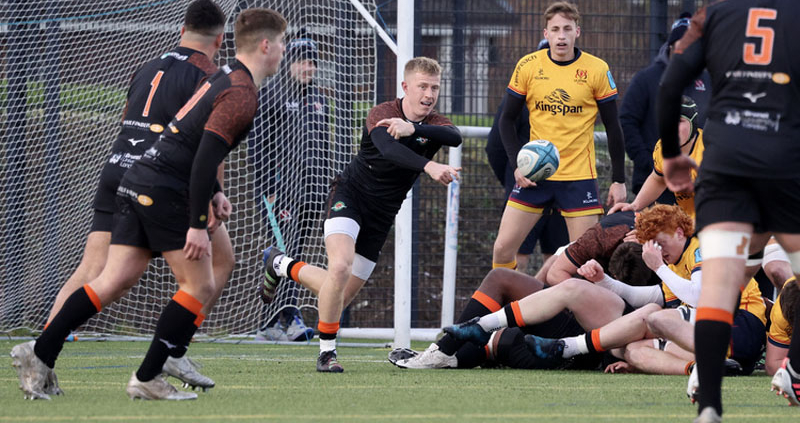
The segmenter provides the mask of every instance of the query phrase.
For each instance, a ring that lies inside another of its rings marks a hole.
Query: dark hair
[[[261,8],[251,8],[241,12],[237,18],[234,30],[234,40],[237,50],[246,51],[254,49],[259,42],[264,39],[275,41],[276,37],[284,32],[287,26],[287,22],[283,16],[278,12],[271,9]]]
[[[795,315],[800,307],[800,286],[795,277],[791,277],[784,285],[780,294],[780,299],[781,311],[785,319],[791,327],[793,324]]]
[[[316,63],[318,59],[318,48],[316,42],[310,38],[306,37],[294,38],[289,42],[286,48],[286,62],[290,63],[302,60],[312,60]]]
[[[634,242],[626,242],[619,245],[614,251],[609,261],[609,275],[618,280],[634,286],[646,286],[659,284],[661,280],[645,263],[642,258],[642,245]]]
[[[189,31],[207,36],[215,36],[223,32],[226,19],[224,12],[217,4],[210,0],[194,0],[187,8],[184,20],[184,27]]]

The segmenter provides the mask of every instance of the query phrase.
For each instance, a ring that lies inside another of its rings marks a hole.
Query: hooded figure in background
[[[250,163],[253,167],[255,200],[261,212],[268,244],[277,243],[277,235],[263,198],[270,202],[273,216],[280,230],[287,254],[298,256],[303,254],[313,240],[320,238],[324,207],[333,170],[331,159],[331,134],[329,130],[329,103],[315,83],[319,60],[319,51],[316,42],[302,33],[288,43],[280,71],[260,92],[260,112],[254,124],[255,130],[249,148]],[[288,341],[305,341],[313,337],[313,329],[306,327],[295,304],[296,294],[290,291],[288,306],[258,331],[258,339]]]
[[[670,34],[656,57],[650,65],[636,73],[624,95],[620,111],[620,121],[624,136],[626,153],[633,162],[632,191],[636,194],[652,171],[653,167],[652,153],[658,138],[656,112],[656,96],[661,76],[665,70],[675,44],[688,30],[691,14],[685,12],[673,23]],[[705,70],[698,79],[684,89],[683,94],[695,100],[698,106],[697,127],[702,128],[705,121],[707,107],[711,94],[711,85],[709,75]],[[668,190],[657,201],[663,204],[675,204],[674,195]]]

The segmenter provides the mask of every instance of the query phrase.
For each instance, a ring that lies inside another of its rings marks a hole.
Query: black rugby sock
[[[153,339],[143,361],[136,373],[138,380],[144,382],[152,380],[161,373],[164,364],[169,356],[179,358],[185,354],[192,337],[201,323],[205,316],[200,311],[203,305],[184,291],[179,291],[167,305],[160,316]]]
[[[695,343],[696,367],[700,384],[699,391],[699,403],[698,412],[709,406],[714,407],[718,414],[722,416],[721,386],[724,373],[724,362],[731,336],[731,328],[732,314],[721,309],[698,308],[695,329]]]
[[[34,352],[48,367],[53,368],[56,360],[62,349],[66,337],[74,330],[82,325],[101,310],[100,300],[87,284],[73,293],[65,302],[60,311],[37,339],[34,348]]]

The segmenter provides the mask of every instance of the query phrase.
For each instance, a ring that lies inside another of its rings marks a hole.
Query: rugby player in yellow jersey
[[[777,298],[772,308],[770,315],[770,326],[767,340],[765,364],[765,370],[767,375],[773,375],[782,365],[787,356],[789,349],[793,332],[793,327],[792,322],[795,314],[800,308],[800,286],[794,276],[786,281],[780,294]]]
[[[593,132],[595,120],[599,111],[608,135],[608,148],[612,163],[612,179],[607,204],[626,201],[624,166],[624,143],[616,106],[617,89],[607,64],[602,60],[574,47],[580,33],[578,9],[572,3],[558,2],[550,5],[544,14],[546,25],[543,33],[551,47],[528,54],[520,59],[511,77],[505,97],[505,108],[500,118],[499,129],[517,184],[511,194],[504,212],[493,250],[493,267],[516,268],[515,254],[527,234],[540,218],[545,207],[551,206],[560,210],[566,221],[570,240],[575,240],[588,228],[595,224],[603,211],[599,198]],[[516,157],[520,149],[513,124],[526,102],[528,107],[531,127],[530,140],[543,139],[551,142],[559,149],[560,163],[557,172],[546,180],[535,183],[524,177],[516,167]]]
[[[696,101],[687,96],[682,96],[681,112],[678,132],[681,152],[692,158],[700,166],[704,149],[702,129],[698,128],[696,122],[698,114]],[[659,140],[654,147],[653,158],[653,170],[644,183],[635,199],[630,203],[617,203],[607,212],[611,214],[620,210],[625,211],[629,210],[636,211],[641,210],[655,202],[667,188],[663,175],[663,158],[661,152],[661,141]],[[693,220],[695,216],[694,192],[680,192],[675,194],[677,203]],[[692,179],[696,179],[697,171],[692,170]]]

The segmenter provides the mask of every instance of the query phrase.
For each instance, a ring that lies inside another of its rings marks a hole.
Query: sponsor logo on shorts
[[[151,132],[158,133],[159,133],[163,132],[164,128],[162,125],[158,124],[151,124],[149,128]]]
[[[138,194],[137,199],[138,203],[144,206],[150,206],[154,203],[153,202],[152,198],[143,194]]]
[[[592,204],[597,202],[597,198],[593,198],[592,192],[588,191],[586,193],[586,199],[583,200],[583,204]]]
[[[338,201],[333,205],[332,210],[336,212],[337,212],[347,207],[343,201]]]

